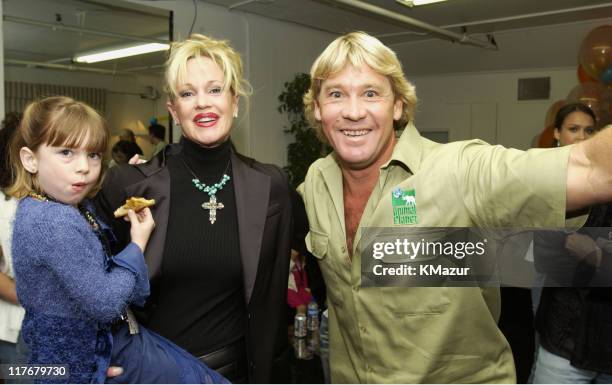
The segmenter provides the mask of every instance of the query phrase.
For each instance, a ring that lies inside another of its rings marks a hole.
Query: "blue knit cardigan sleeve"
[[[29,202],[21,202],[23,210],[18,210],[18,218],[26,226],[21,226],[20,246],[25,249],[21,251],[30,257],[28,262],[48,270],[60,287],[60,291],[66,293],[70,302],[91,318],[103,322],[111,321],[120,316],[128,304],[133,303],[141,304],[149,293],[148,275],[143,255],[138,246],[131,243],[120,253],[114,257],[110,268],[106,267],[104,250],[101,243],[83,216],[73,207],[53,202],[37,202],[28,198]]]

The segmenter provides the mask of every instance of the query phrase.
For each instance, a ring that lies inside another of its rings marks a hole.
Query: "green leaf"
[[[315,131],[308,123],[304,114],[303,96],[308,90],[310,86],[310,76],[305,73],[297,73],[293,80],[284,83],[284,90],[278,97],[280,104],[278,108],[279,113],[286,113],[289,124],[289,127],[283,127],[283,132],[294,137],[295,141],[289,144],[287,148],[288,165],[284,169],[288,174],[292,185],[296,187],[303,181],[310,165],[320,157],[325,155],[330,152],[329,148],[321,143],[317,137]]]

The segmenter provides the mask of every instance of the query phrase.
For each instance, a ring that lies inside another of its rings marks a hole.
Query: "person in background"
[[[158,153],[168,144],[165,142],[166,128],[162,125],[157,123],[156,119],[152,119],[151,123],[148,128],[148,138],[151,144],[154,146],[151,157],[155,156]]]
[[[138,154],[143,154],[143,152],[139,145],[137,143],[136,137],[134,133],[131,129],[127,128],[121,128],[118,133],[118,137],[119,141],[126,141],[133,142],[138,148]]]
[[[289,353],[286,324],[288,279],[292,225],[292,215],[288,179],[279,167],[261,163],[236,152],[230,138],[238,110],[238,100],[251,92],[244,78],[241,56],[226,42],[195,34],[185,40],[173,43],[166,66],[167,107],[176,123],[180,124],[182,135],[179,143],[168,145],[147,163],[110,169],[97,200],[100,210],[110,218],[114,210],[132,195],[144,196],[157,202],[152,211],[157,225],[145,254],[151,282],[152,294],[139,318],[148,327],[181,346],[233,382],[287,382],[289,378]],[[124,222],[110,219],[121,243],[125,244],[128,232]]]
[[[136,137],[134,133],[131,129],[127,128],[123,128],[119,130],[118,135],[119,140],[123,140],[132,142],[136,143]]]
[[[612,264],[612,255],[605,245],[611,242],[609,229],[612,225],[612,204],[592,206],[585,226],[575,233],[557,232],[536,232],[534,239],[534,257],[536,265],[545,276],[545,280],[536,314],[536,327],[539,337],[539,345],[533,379],[533,383],[612,383],[612,335],[610,331],[610,316],[612,312],[612,289],[609,284],[611,277],[606,266]],[[555,116],[554,135],[557,147],[571,145],[591,138],[596,132],[596,116],[590,108],[579,103],[563,106]],[[603,287],[587,287],[597,286],[596,275],[603,275]]]
[[[13,182],[8,157],[10,143],[18,126],[20,118],[17,113],[8,113],[4,120],[0,132],[0,364],[25,364],[24,356],[20,358],[19,347],[23,350],[26,346],[22,341],[21,345],[16,344],[19,340],[22,321],[25,313],[18,301],[15,283],[11,249],[14,217],[17,207],[17,200],[4,194],[4,190]]]
[[[108,165],[110,167],[121,164],[127,164],[130,159],[136,154],[143,155],[142,151],[136,143],[129,141],[124,140],[120,140],[112,147],[111,154],[113,163]]]
[[[297,312],[297,313],[306,314],[307,306],[313,299],[310,288],[308,284],[308,276],[305,267],[305,258],[297,251],[293,249],[291,251],[290,272],[288,284],[288,291],[287,296],[289,306]]]

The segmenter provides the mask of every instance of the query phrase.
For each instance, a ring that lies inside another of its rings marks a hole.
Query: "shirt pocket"
[[[386,309],[393,317],[401,319],[406,317],[424,315],[438,315],[444,313],[448,308],[450,304],[449,291],[447,287],[381,287],[382,301],[383,305]]]
[[[317,259],[322,260],[327,256],[328,252],[328,246],[329,238],[327,234],[318,231],[311,228],[308,233],[306,237],[306,243],[309,250]]]

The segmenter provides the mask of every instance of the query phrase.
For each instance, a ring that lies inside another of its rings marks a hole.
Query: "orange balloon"
[[[575,102],[584,104],[591,108],[596,115],[598,124],[605,124],[609,121],[612,111],[612,91],[609,89],[598,83],[592,82],[586,82],[576,86],[571,90],[566,99],[569,104]]]
[[[583,65],[578,65],[577,70],[577,76],[580,83],[591,82],[597,82],[597,80],[592,77],[588,74],[586,72],[582,66]]]
[[[578,59],[579,63],[588,75],[595,79],[600,79],[601,72],[612,64],[612,25],[603,25],[595,28],[587,35],[581,44]]]

